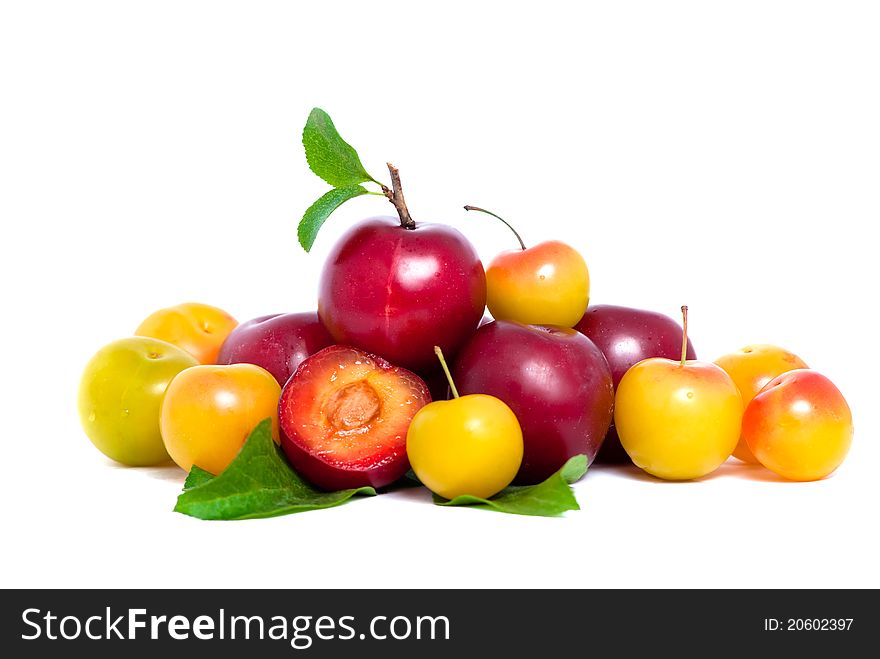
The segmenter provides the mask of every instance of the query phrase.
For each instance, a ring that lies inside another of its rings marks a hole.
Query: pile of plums
[[[687,308],[683,307],[683,326],[662,313],[619,306],[589,306],[590,275],[582,255],[568,244],[553,240],[527,247],[513,227],[497,215],[469,205],[464,208],[492,215],[513,230],[520,248],[499,254],[485,270],[472,244],[458,231],[446,225],[415,223],[405,206],[397,170],[390,165],[394,190],[381,186],[400,217],[375,217],[356,224],[337,241],[322,267],[316,312],[264,316],[239,325],[222,309],[191,303],[157,311],[144,321],[133,336],[105,347],[90,361],[81,383],[79,404],[83,426],[95,445],[111,458],[131,465],[152,464],[170,458],[187,471],[196,465],[217,475],[233,460],[256,423],[271,416],[274,434],[295,470],[318,487],[330,490],[362,486],[385,487],[401,478],[410,467],[426,486],[447,499],[463,494],[490,497],[511,483],[538,484],[576,455],[632,463],[664,480],[696,479],[713,471],[734,454],[743,461],[760,463],[789,479],[812,480],[829,475],[845,458],[852,436],[852,416],[837,387],[789,352],[773,346],[751,346],[711,363],[698,361],[687,334]]]

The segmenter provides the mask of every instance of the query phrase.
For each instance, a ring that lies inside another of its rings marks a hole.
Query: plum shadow
[[[790,484],[794,482],[780,476],[760,465],[755,465],[742,462],[732,457],[712,473],[697,479],[685,481],[667,481],[648,474],[632,464],[615,464],[603,463],[591,465],[586,477],[595,472],[608,473],[641,481],[659,484],[682,484],[711,481],[718,478],[734,478],[762,482]]]
[[[109,459],[105,457],[105,464],[110,468],[123,471],[130,471],[146,475],[152,479],[178,483],[182,486],[186,478],[186,473],[174,463],[170,461],[162,465],[150,467],[143,467],[127,466]]]
[[[797,482],[783,478],[761,465],[742,462],[734,458],[733,457],[714,473],[721,472],[723,469],[725,474],[739,479],[763,482],[792,484]]]

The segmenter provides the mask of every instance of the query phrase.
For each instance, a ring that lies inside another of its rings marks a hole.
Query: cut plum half
[[[389,485],[404,475],[409,468],[406,450],[406,436],[412,418],[431,398],[428,388],[420,377],[377,356],[348,346],[334,345],[317,352],[303,361],[283,389],[279,404],[282,447],[295,470],[315,485],[328,491],[366,486],[380,488]]]

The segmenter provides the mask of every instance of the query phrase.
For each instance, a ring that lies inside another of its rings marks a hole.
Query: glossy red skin
[[[369,469],[343,469],[324,462],[310,454],[297,443],[289,438],[285,432],[281,432],[281,446],[297,473],[317,487],[327,491],[331,491],[369,486],[377,489],[388,486],[403,477],[409,469],[409,459],[397,460],[390,460],[385,464],[380,464]]]
[[[410,467],[406,452],[406,435],[409,423],[400,428],[399,449],[378,446],[369,460],[348,464],[331,464],[310,452],[310,438],[300,432],[300,428],[290,420],[292,415],[287,411],[301,404],[304,391],[319,384],[307,372],[314,371],[318,379],[327,373],[325,364],[331,364],[337,353],[350,350],[348,346],[334,345],[320,351],[303,361],[283,389],[279,403],[279,425],[281,446],[296,471],[314,485],[328,491],[369,486],[376,488],[388,486],[403,477]],[[413,398],[420,401],[412,413],[432,400],[426,384],[413,372],[394,366],[377,355],[366,355],[382,370],[399,378],[400,386],[408,388]]]
[[[615,390],[626,372],[638,362],[648,358],[659,357],[676,360],[680,359],[682,342],[682,327],[671,317],[652,311],[613,305],[596,305],[590,307],[574,328],[592,340],[605,356],[610,367]],[[620,442],[613,423],[597,457],[598,462],[620,463],[630,461]],[[692,343],[688,338],[687,358],[693,360],[697,358]]]
[[[445,225],[418,224],[415,230],[403,229],[396,218],[380,217],[361,221],[338,240],[326,260],[320,277],[318,315],[336,341],[380,355],[394,364],[416,371],[433,370],[437,360],[433,348],[438,344],[450,360],[477,327],[484,312],[486,300],[486,279],[482,264],[474,248],[461,233]]]
[[[541,482],[558,470],[567,459],[582,453],[592,462],[609,428],[613,411],[613,390],[611,373],[604,355],[590,340],[572,329],[530,326],[508,321],[495,321],[480,327],[458,356],[452,373],[460,395],[480,393],[492,395],[502,400],[514,411],[522,427],[524,442],[524,454],[522,466],[514,482],[521,485]]]
[[[335,343],[314,312],[275,314],[259,317],[241,324],[231,332],[220,349],[218,364],[249,363],[262,367],[273,375],[282,387],[304,359],[324,348]]]
[[[426,383],[430,391],[433,401],[438,401],[449,400],[452,396],[445,373],[437,360],[433,369],[421,371],[418,374]],[[482,317],[478,326],[481,326],[493,322],[493,319],[487,314]]]

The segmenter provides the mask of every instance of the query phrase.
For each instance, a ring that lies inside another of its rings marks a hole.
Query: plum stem
[[[476,211],[484,213],[494,217],[499,220],[511,230],[517,239],[523,251],[527,249],[521,237],[511,224],[496,214],[492,212],[479,207],[469,205],[465,205],[464,208],[467,211]]]
[[[405,229],[412,230],[416,228],[416,224],[409,212],[404,199],[400,177],[398,169],[390,163],[386,163],[391,177],[392,185],[391,190],[383,184],[380,184],[384,195],[395,207],[399,216],[401,226]]]
[[[434,351],[440,362],[448,382],[453,395],[456,399],[460,397],[445,359],[442,351],[439,346],[434,346]]]
[[[681,365],[683,368],[686,364],[687,358],[688,334],[688,305],[682,305],[681,310],[683,317],[682,347],[681,354]]]

